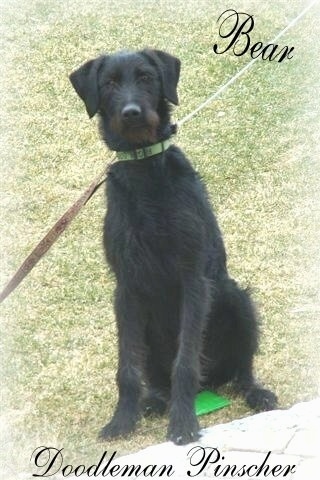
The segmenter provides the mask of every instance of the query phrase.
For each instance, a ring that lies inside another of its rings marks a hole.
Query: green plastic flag
[[[197,394],[195,401],[195,411],[197,416],[200,416],[222,408],[231,405],[229,400],[214,393],[210,391],[202,391]]]

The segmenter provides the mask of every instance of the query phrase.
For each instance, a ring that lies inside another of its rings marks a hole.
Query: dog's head
[[[98,112],[103,119],[103,128],[106,135],[110,132],[123,138],[132,143],[151,143],[156,141],[158,125],[169,121],[169,113],[168,102],[178,105],[177,87],[180,70],[180,61],[168,53],[157,50],[146,49],[138,52],[121,52],[111,55],[104,55],[87,62],[70,75],[71,82],[76,91],[84,102],[90,119]]]

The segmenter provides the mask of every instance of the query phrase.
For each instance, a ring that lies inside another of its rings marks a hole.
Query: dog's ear
[[[98,74],[101,66],[107,57],[108,56],[104,55],[89,61],[70,74],[69,78],[73,86],[77,93],[84,102],[89,116],[91,118],[97,113],[99,106]]]
[[[168,101],[178,106],[179,100],[178,102],[177,88],[180,72],[180,67],[181,63],[179,59],[165,52],[158,50],[146,49],[141,52],[156,66],[160,74],[162,82],[164,96],[166,97]]]

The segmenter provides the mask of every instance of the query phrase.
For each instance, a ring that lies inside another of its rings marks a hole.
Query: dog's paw
[[[168,428],[167,439],[171,441],[177,445],[185,445],[189,443],[197,441],[200,437],[199,430],[199,424],[197,419],[195,415],[191,415],[188,419],[184,419],[184,421],[177,421],[171,420]]]
[[[150,395],[148,396],[142,400],[142,412],[144,417],[155,416],[161,416],[165,414],[167,409],[167,403],[164,399],[159,396],[155,395]]]
[[[246,401],[250,408],[259,411],[264,411],[273,410],[277,408],[277,398],[275,394],[271,391],[267,389],[260,388],[256,387],[249,391],[246,395]]]
[[[124,417],[121,420],[118,415],[115,419],[115,417],[107,424],[103,427],[99,433],[98,438],[102,440],[109,440],[124,436],[125,436],[131,433],[135,430],[136,422]]]

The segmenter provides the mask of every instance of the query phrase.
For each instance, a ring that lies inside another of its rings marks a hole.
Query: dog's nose
[[[129,121],[131,121],[138,120],[141,116],[142,111],[139,105],[133,103],[129,103],[122,109],[121,114],[123,119]]]

